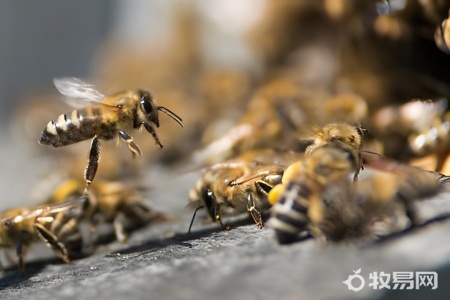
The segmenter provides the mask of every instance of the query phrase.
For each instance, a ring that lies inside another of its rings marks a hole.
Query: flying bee
[[[414,200],[427,197],[436,193],[440,190],[439,180],[433,173],[396,163],[391,163],[371,161],[370,166],[373,175],[366,176],[356,182],[350,182],[349,177],[353,171],[352,160],[346,151],[338,147],[327,146],[316,149],[302,161],[296,163],[287,168],[283,177],[282,184],[275,187],[269,192],[269,202],[273,205],[268,225],[274,229],[277,240],[282,244],[293,242],[301,232],[308,231],[316,237],[334,241],[340,241],[351,238],[360,238],[372,234],[387,234],[405,229],[408,223],[413,225],[417,223]]]
[[[228,228],[222,223],[222,216],[231,216],[248,212],[253,219],[259,229],[265,225],[261,214],[266,211],[270,206],[267,200],[267,194],[274,186],[280,183],[285,167],[299,158],[300,154],[291,152],[281,153],[281,154],[271,150],[266,151],[250,151],[242,154],[239,158],[212,165],[204,170],[202,178],[196,184],[189,194],[189,201],[191,205],[201,206],[205,206],[211,219],[219,223],[222,229]]]
[[[54,84],[61,94],[70,98],[84,101],[87,105],[71,112],[60,115],[56,121],[50,121],[42,133],[39,143],[56,147],[61,147],[85,140],[92,139],[88,163],[84,174],[87,186],[86,191],[95,176],[100,156],[100,140],[110,140],[116,137],[122,138],[128,145],[129,149],[133,155],[142,155],[138,146],[134,143],[132,138],[126,131],[130,129],[139,129],[143,127],[152,135],[157,145],[162,146],[153,126],[160,127],[158,111],[162,111],[176,121],[179,125],[183,126],[182,119],[167,108],[156,105],[155,99],[149,92],[141,90],[121,92],[107,97],[95,90],[93,86],[75,78],[59,78],[54,80]]]
[[[355,169],[354,180],[358,178],[359,171],[363,168],[362,163],[361,150],[362,146],[363,130],[360,126],[353,126],[346,123],[330,123],[323,127],[314,129],[312,139],[313,143],[306,148],[305,155],[310,155],[315,150],[321,147],[332,145],[339,147],[346,151],[349,156],[350,154]]]
[[[87,195],[87,204],[80,218],[82,220],[90,222],[94,226],[101,224],[112,224],[117,241],[125,243],[127,239],[127,231],[147,225],[153,222],[166,221],[170,218],[166,214],[156,211],[145,203],[142,198],[140,187],[129,185],[119,181],[106,181],[104,180],[93,183]],[[83,195],[83,182],[76,178],[69,178],[60,184],[54,191],[48,202],[51,203],[63,203],[71,199],[79,197]]]
[[[82,237],[78,225],[78,219],[86,203],[86,198],[77,198],[65,203],[41,206],[33,208],[29,208],[21,207],[8,210],[0,214],[0,247],[10,248],[15,246],[17,255],[19,259],[19,268],[23,273],[25,270],[24,258],[26,248],[32,243],[41,240],[54,251],[57,256],[67,263],[71,262],[70,255],[76,253],[80,253],[82,245]]]

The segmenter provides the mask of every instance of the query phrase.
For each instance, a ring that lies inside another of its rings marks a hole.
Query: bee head
[[[203,190],[202,198],[206,208],[212,219],[215,220],[215,217],[217,208],[217,204],[214,193],[208,188]]]
[[[158,108],[153,99],[153,95],[146,91],[140,91],[140,108],[144,114],[147,120],[159,127]]]
[[[344,178],[348,176],[352,172],[353,168],[353,163],[351,159],[351,153],[342,149],[338,147],[330,146],[326,146],[318,148],[309,155],[305,163],[309,164],[314,173],[320,177],[325,178],[328,180],[336,180]]]
[[[140,91],[141,98],[140,99],[140,107],[145,116],[146,116],[147,120],[153,123],[159,128],[159,121],[158,110],[163,112],[176,121],[179,125],[183,127],[183,123],[181,118],[167,108],[161,106],[157,106],[151,93],[144,91]]]

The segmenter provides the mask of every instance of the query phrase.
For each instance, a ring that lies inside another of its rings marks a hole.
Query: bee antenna
[[[384,155],[377,152],[372,151],[368,150],[360,150],[361,153],[366,154],[375,155],[379,157],[385,157]]]
[[[196,208],[194,212],[193,216],[191,220],[188,232],[188,235],[190,235],[192,226],[197,212],[200,209],[205,208],[205,206],[200,206]]]
[[[182,119],[180,117],[170,110],[164,107],[160,106],[158,106],[157,109],[163,112],[173,119],[182,127],[184,127]]]

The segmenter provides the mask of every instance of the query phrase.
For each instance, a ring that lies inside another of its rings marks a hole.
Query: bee
[[[110,140],[117,137],[122,138],[128,145],[129,149],[133,155],[142,155],[140,150],[126,130],[145,128],[153,137],[157,145],[162,146],[153,126],[160,127],[158,111],[164,112],[181,126],[183,126],[182,119],[167,108],[157,105],[153,96],[147,91],[142,90],[121,92],[107,97],[95,90],[93,86],[75,78],[58,78],[53,80],[56,88],[63,95],[73,99],[83,100],[87,105],[69,113],[61,114],[56,121],[52,120],[48,123],[39,140],[40,144],[60,147],[76,143],[85,140],[92,139],[88,162],[84,175],[86,183],[86,191],[94,178],[97,170],[100,156],[100,140]]]
[[[267,200],[267,195],[274,186],[280,183],[285,167],[294,161],[298,159],[300,154],[291,152],[281,154],[271,150],[263,150],[259,151],[250,151],[245,153],[238,158],[215,164],[205,169],[201,178],[196,184],[189,194],[189,204],[198,206],[203,205],[205,206],[211,219],[219,223],[222,229],[228,228],[222,223],[222,216],[229,216],[236,215],[248,212],[253,219],[258,228],[263,228],[264,224],[262,213],[266,211],[270,206]]]
[[[221,136],[207,145],[204,149],[193,154],[193,158],[196,163],[214,163],[236,157],[247,151],[269,148],[286,151],[296,151],[299,146],[296,136],[297,130],[303,126],[308,120],[314,108],[310,106],[317,101],[306,101],[306,99],[315,99],[323,97],[318,91],[311,92],[301,88],[296,81],[288,77],[282,77],[270,81],[256,90],[249,102],[245,113],[237,123]]]
[[[61,258],[65,263],[71,263],[71,254],[82,252],[82,237],[78,225],[78,219],[86,204],[86,199],[82,197],[64,203],[51,205],[40,206],[32,208],[21,207],[12,209],[5,211],[0,214],[0,247],[8,248],[15,247],[19,261],[18,263],[20,271],[25,272],[25,265],[24,260],[26,248],[34,242],[41,240],[45,242],[47,246],[53,250],[57,256]]]
[[[347,239],[364,237],[370,234],[374,235],[389,234],[406,228],[407,224],[417,224],[417,219],[414,204],[414,200],[427,197],[436,193],[440,190],[440,185],[437,177],[432,173],[397,163],[389,163],[372,161],[370,165],[374,173],[356,182],[352,182],[349,178],[354,170],[352,160],[346,151],[336,146],[328,146],[316,149],[302,161],[296,163],[287,168],[282,180],[282,184],[275,187],[269,192],[269,202],[273,205],[268,223],[275,231],[276,238],[281,244],[293,242],[301,232],[308,231],[314,236],[322,240],[342,241]]]
[[[446,112],[448,104],[447,99],[440,99],[436,101],[425,101],[416,99],[399,106],[388,106],[378,111],[375,115],[373,121],[377,134],[385,140],[386,155],[393,157],[397,157],[402,160],[409,160],[415,157],[422,157],[433,153],[436,157],[435,165],[430,169],[440,172],[449,153],[450,113]]]
[[[356,123],[360,122],[367,117],[368,113],[368,106],[366,100],[362,97],[354,93],[347,92],[343,92],[338,94],[331,97],[325,101],[323,107],[321,111],[321,119],[335,122],[339,122]]]
[[[305,149],[305,154],[309,155],[318,148],[330,145],[334,145],[339,147],[346,151],[347,154],[350,155],[355,169],[354,180],[356,180],[361,169],[363,168],[361,151],[363,142],[363,129],[359,126],[353,126],[346,123],[331,123],[319,128],[313,129],[312,144]]]
[[[282,179],[282,184],[278,185],[271,190],[268,195],[268,202],[273,205],[271,212],[271,217],[269,220],[269,226],[275,229],[277,240],[281,243],[286,243],[295,239],[300,232],[306,230],[310,223],[318,222],[324,215],[322,202],[323,192],[326,186],[332,183],[341,182],[346,183],[348,177],[354,168],[353,163],[348,152],[336,147],[330,146],[323,146],[316,149],[303,159],[294,163],[287,168]]]
[[[157,211],[149,206],[143,201],[140,187],[136,186],[128,185],[120,181],[109,181],[103,180],[93,183],[87,195],[87,204],[81,215],[80,219],[88,222],[95,226],[101,224],[112,224],[114,229],[116,240],[122,243],[127,242],[127,231],[138,228],[153,222],[166,221],[170,218],[166,214]],[[56,188],[47,203],[63,203],[71,199],[79,197],[83,195],[83,182],[76,178],[68,178]]]

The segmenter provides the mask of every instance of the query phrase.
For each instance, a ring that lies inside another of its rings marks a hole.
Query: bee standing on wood
[[[132,229],[136,229],[154,222],[161,222],[169,220],[170,216],[158,211],[147,204],[143,200],[142,187],[136,186],[119,181],[109,181],[101,180],[93,183],[86,197],[87,204],[80,217],[80,221],[88,221],[94,230],[97,225],[104,224],[110,224],[113,226],[116,240],[122,243],[126,242],[128,237],[127,235]],[[83,181],[76,178],[69,178],[60,184],[55,190],[47,202],[53,205],[56,203],[64,203],[78,197],[83,196]],[[126,225],[131,222],[130,226]]]
[[[248,212],[259,229],[265,227],[262,215],[270,206],[267,200],[267,195],[274,186],[280,183],[285,168],[294,161],[297,160],[304,155],[292,152],[284,152],[278,153],[272,150],[261,150],[259,151],[249,151],[244,153],[236,159],[231,159],[224,162],[215,164],[205,169],[201,178],[197,182],[195,186],[189,193],[189,201],[191,205],[200,206],[205,206],[211,219],[219,223],[222,229],[228,228],[222,223],[222,216],[231,216]]]
[[[429,197],[438,193],[442,186],[434,173],[387,160],[374,160],[368,164],[371,174],[356,182],[352,182],[349,177],[355,171],[351,157],[348,152],[338,147],[325,146],[316,149],[303,160],[293,164],[287,168],[283,176],[282,184],[274,187],[268,194],[269,201],[273,206],[271,211],[272,215],[268,222],[270,226],[274,229],[277,240],[281,244],[294,242],[302,231],[308,231],[316,237],[328,240],[337,241],[366,237],[389,234],[403,230],[409,225],[418,225],[417,212],[414,205],[417,200]]]
[[[25,270],[24,258],[26,248],[32,243],[42,239],[55,253],[59,257],[66,263],[70,263],[70,256],[71,252],[80,253],[82,245],[82,237],[78,225],[78,221],[86,204],[86,199],[82,197],[59,204],[48,205],[31,208],[20,207],[11,209],[4,212],[0,213],[0,247],[5,248],[16,247],[16,252],[19,259],[19,268],[23,273]]]

